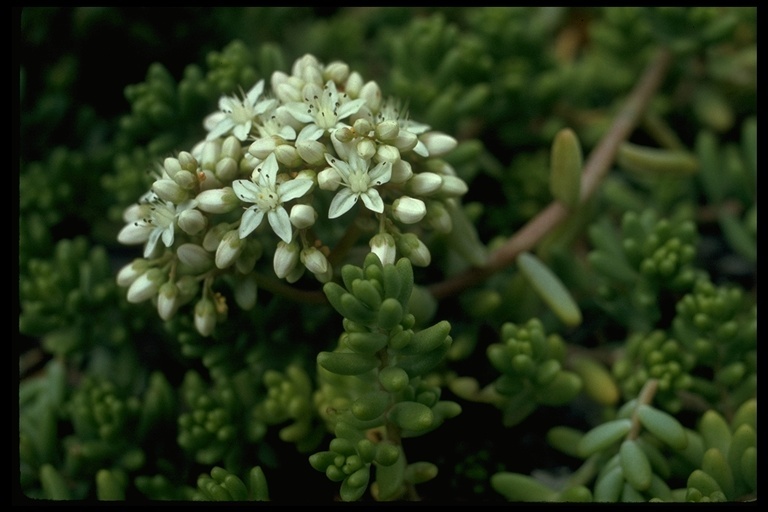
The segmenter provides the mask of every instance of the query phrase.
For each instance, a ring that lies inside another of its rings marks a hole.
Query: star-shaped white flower
[[[343,187],[334,197],[329,208],[329,218],[333,219],[347,212],[360,198],[369,210],[379,213],[383,213],[384,205],[382,199],[376,187],[388,182],[391,178],[392,168],[391,162],[382,161],[369,170],[370,162],[359,156],[356,151],[351,151],[348,156],[349,162],[341,160],[326,153],[326,159],[328,163],[339,174]]]
[[[275,154],[271,153],[260,167],[253,173],[258,175],[254,180],[235,180],[232,185],[234,191],[242,201],[255,204],[244,211],[239,228],[239,235],[241,239],[246,237],[260,225],[265,215],[275,233],[288,244],[292,238],[292,227],[289,216],[282,203],[301,197],[313,186],[313,180],[306,178],[296,178],[278,183],[277,176],[279,169]]]
[[[260,80],[246,94],[242,94],[242,99],[232,96],[222,96],[219,101],[219,111],[210,115],[205,119],[204,124],[209,131],[206,140],[212,140],[231,132],[241,141],[246,140],[257,117],[276,105],[276,99],[264,99],[260,101],[264,87],[264,80]]]
[[[194,208],[198,203],[194,200],[189,200],[177,205],[160,199],[153,193],[148,193],[142,199],[143,203],[136,208],[131,210],[127,219],[129,223],[118,233],[118,241],[125,244],[136,244],[146,242],[143,256],[148,259],[154,251],[160,239],[167,248],[173,244],[175,236],[175,228],[179,216],[182,212]]]
[[[304,101],[287,103],[282,107],[290,113],[298,122],[314,124],[325,131],[336,127],[340,121],[358,112],[365,103],[365,99],[360,98],[350,101],[346,93],[339,94],[335,83],[329,80],[322,89],[312,83],[306,85],[304,89]]]

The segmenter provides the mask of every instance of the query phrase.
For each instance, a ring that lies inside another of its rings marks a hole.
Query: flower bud
[[[390,182],[397,184],[404,183],[410,179],[413,175],[412,167],[410,163],[401,159],[396,160],[398,161],[393,162],[392,167],[392,172]]]
[[[243,248],[243,244],[239,236],[238,230],[230,230],[225,234],[216,250],[215,259],[216,266],[221,269],[227,268],[232,265],[240,254]]]
[[[453,150],[457,145],[457,140],[450,136],[441,132],[434,131],[425,133],[419,137],[422,143],[424,143],[429,153],[429,156],[438,157],[446,154]]]
[[[394,141],[394,145],[402,152],[409,151],[413,149],[416,145],[418,141],[417,135],[409,131],[405,130],[400,130],[397,137]]]
[[[241,253],[235,262],[235,266],[238,272],[242,274],[250,274],[255,266],[256,263],[263,253],[263,245],[257,240],[252,238],[242,239],[243,246]]]
[[[193,174],[195,174],[199,166],[197,160],[190,153],[185,151],[181,151],[177,158],[181,168]]]
[[[238,161],[242,156],[242,142],[233,135],[229,135],[223,142],[221,148],[220,156],[232,158],[233,160]]]
[[[394,120],[386,120],[381,122],[376,125],[375,132],[376,136],[379,140],[388,142],[393,141],[397,138],[400,130],[399,123]]]
[[[406,224],[412,224],[420,221],[426,214],[426,206],[422,200],[413,198],[406,196],[402,196],[393,202],[393,208],[392,212],[395,219]]]
[[[389,162],[394,164],[400,160],[401,156],[399,150],[395,147],[391,145],[385,144],[380,144],[377,149],[376,156],[378,161],[382,161]]]
[[[181,264],[189,268],[183,269],[190,273],[197,274],[210,270],[214,264],[214,259],[213,255],[202,247],[192,243],[187,243],[180,245],[177,249],[176,254]]]
[[[288,167],[297,167],[303,163],[301,158],[295,147],[288,144],[282,144],[277,146],[274,153],[278,161],[282,164]]]
[[[308,164],[315,165],[325,162],[325,156],[326,148],[324,144],[315,140],[304,140],[296,143],[296,150],[301,159]]]
[[[395,263],[396,251],[396,245],[394,237],[388,233],[380,233],[375,235],[370,239],[369,244],[372,253],[376,254],[384,265]]]
[[[205,250],[211,252],[215,252],[226,232],[228,232],[231,228],[228,223],[220,223],[212,228],[205,234],[202,245]]]
[[[157,195],[157,196],[163,200],[178,204],[189,198],[187,192],[183,189],[174,181],[170,179],[160,179],[153,183],[152,189]]]
[[[164,272],[157,268],[151,268],[136,279],[130,286],[127,293],[127,300],[132,303],[139,303],[151,298],[156,294],[160,286],[166,277]]]
[[[231,157],[226,156],[217,162],[215,170],[215,174],[218,179],[223,182],[229,182],[236,178],[239,173],[239,165],[237,161]]]
[[[201,162],[201,168],[204,170],[214,171],[217,162],[219,158],[222,143],[220,139],[213,139],[215,140],[206,141],[202,149]]]
[[[127,245],[131,245],[140,244],[145,242],[149,239],[150,230],[144,223],[140,224],[136,221],[133,221],[123,227],[118,234],[117,238],[120,243]]]
[[[195,327],[200,334],[205,337],[209,336],[214,330],[216,322],[216,311],[214,302],[208,298],[202,298],[195,304],[194,321]]]
[[[333,167],[329,167],[318,173],[317,178],[318,183],[318,187],[323,190],[333,191],[337,190],[341,183],[341,179],[337,171]]]
[[[309,247],[301,250],[300,257],[301,261],[307,269],[314,273],[323,273],[327,270],[328,264],[327,258],[325,256],[321,251],[314,247]]]
[[[351,128],[347,126],[344,126],[337,129],[333,132],[334,137],[340,142],[344,143],[352,141],[355,137],[355,131]]]
[[[455,197],[463,195],[468,191],[468,186],[460,177],[447,175],[442,177],[443,179],[440,191],[443,195],[450,197]]]
[[[367,106],[373,111],[377,111],[380,109],[382,101],[382,96],[380,86],[374,81],[368,81],[362,88],[358,97],[365,99]]]
[[[177,222],[179,227],[188,235],[196,235],[206,228],[207,224],[207,217],[195,207],[184,211],[179,214]]]
[[[230,212],[239,206],[240,202],[232,187],[228,187],[206,190],[199,193],[196,198],[198,204],[198,208],[204,212],[217,214]]]
[[[349,78],[350,70],[348,64],[340,61],[335,61],[326,65],[323,75],[324,79],[333,81],[338,84],[342,84]]]
[[[177,158],[167,157],[164,161],[163,166],[165,171],[169,178],[173,179],[176,173],[182,170],[181,164]]]
[[[414,175],[407,183],[407,190],[415,195],[422,196],[428,195],[433,193],[440,189],[443,179],[440,175],[430,172],[423,172]]]
[[[172,318],[180,306],[179,293],[178,287],[172,281],[166,281],[159,289],[157,304],[157,310],[159,315],[162,320],[166,321]]]
[[[368,137],[374,128],[372,124],[366,119],[360,119],[356,120],[353,125],[354,132],[359,136]]]
[[[425,267],[429,265],[431,261],[431,254],[425,244],[413,233],[404,233],[397,241],[397,248],[404,256],[410,259],[412,264],[416,266]]]
[[[346,82],[345,87],[345,91],[353,98],[358,98],[363,87],[364,83],[361,75],[356,71],[352,71],[349,76]]]
[[[265,160],[270,154],[274,152],[277,146],[277,142],[274,137],[266,137],[258,139],[251,144],[248,149],[249,154],[261,160]]]
[[[249,274],[240,279],[236,279],[234,285],[234,294],[235,300],[239,307],[244,310],[247,311],[253,308],[256,304],[258,288],[256,281],[256,276],[253,274]]]
[[[301,204],[296,204],[291,208],[290,217],[291,223],[298,229],[304,229],[314,225],[318,215],[315,209],[311,205]]]
[[[287,243],[282,240],[278,242],[273,261],[274,270],[278,278],[285,278],[289,273],[295,269],[299,259],[299,248],[296,242]]]
[[[199,190],[202,191],[217,189],[225,187],[224,185],[216,176],[214,171],[210,170],[205,170],[198,173]]]
[[[149,262],[143,258],[136,258],[130,264],[126,265],[118,272],[116,280],[119,286],[129,286],[141,275],[149,268]]]
[[[176,282],[176,285],[179,292],[178,296],[180,305],[188,302],[194,298],[198,293],[200,287],[199,282],[194,276],[185,275],[180,277]]]
[[[426,219],[435,231],[446,234],[452,231],[452,222],[450,214],[442,203],[437,201],[430,201],[427,205],[427,210]]]
[[[370,160],[376,152],[376,146],[372,140],[366,138],[357,143],[356,149],[359,156],[365,160]]]
[[[177,184],[183,189],[188,191],[192,191],[196,189],[199,185],[199,181],[197,175],[185,170],[181,170],[172,177],[173,181]]]

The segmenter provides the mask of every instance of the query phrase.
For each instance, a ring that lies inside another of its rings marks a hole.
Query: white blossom
[[[210,115],[205,119],[204,124],[209,131],[206,140],[212,140],[231,132],[240,140],[244,141],[250,134],[255,118],[274,106],[276,100],[270,99],[264,99],[260,101],[264,87],[264,81],[260,80],[244,95],[241,90],[242,99],[232,96],[222,96],[219,101],[219,107],[220,111]]]
[[[388,182],[391,176],[392,164],[388,162],[380,162],[369,170],[370,161],[366,161],[358,155],[355,150],[349,153],[349,163],[326,154],[326,160],[339,174],[343,186],[333,199],[329,209],[329,218],[336,218],[350,210],[358,199],[362,199],[366,207],[372,211],[379,213],[383,212],[384,204],[376,187]]]

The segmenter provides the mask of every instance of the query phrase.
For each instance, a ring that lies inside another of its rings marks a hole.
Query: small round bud
[[[180,245],[177,249],[176,254],[180,262],[188,268],[186,270],[194,274],[202,273],[211,269],[214,264],[214,259],[213,255],[202,247],[192,243],[187,243]]]
[[[202,298],[197,302],[195,306],[194,321],[195,327],[200,334],[205,337],[210,336],[214,329],[216,324],[216,310],[214,302],[208,298]]]
[[[338,84],[343,84],[348,79],[350,71],[348,64],[340,61],[334,61],[325,66],[325,69],[323,75],[324,79],[333,81]]]
[[[325,161],[325,156],[326,148],[324,144],[315,140],[304,140],[296,143],[296,150],[301,159],[308,164],[313,165],[317,165]]]
[[[406,130],[400,130],[399,134],[394,141],[394,145],[402,152],[409,151],[413,149],[416,145],[418,143],[418,139],[417,135],[413,133]]]
[[[394,201],[392,213],[397,220],[406,224],[412,224],[420,221],[426,214],[426,206],[422,200],[413,198],[406,196],[402,196]]]
[[[239,173],[239,163],[231,157],[227,156],[218,161],[216,165],[215,172],[216,177],[223,182],[231,181],[236,178]]]
[[[375,130],[376,137],[380,140],[388,142],[396,139],[398,135],[400,130],[399,123],[394,120],[386,120],[377,124]]]
[[[374,142],[369,139],[363,139],[357,144],[356,149],[359,156],[365,160],[370,160],[376,153],[376,146]]]
[[[333,167],[329,167],[318,173],[317,178],[318,183],[318,187],[323,190],[333,191],[337,190],[341,183],[341,179],[337,171]]]
[[[188,191],[192,191],[196,189],[199,185],[199,181],[197,175],[185,170],[181,170],[172,176],[172,180],[176,183],[183,189]]]
[[[450,136],[441,132],[428,132],[421,135],[419,138],[426,147],[429,153],[429,156],[436,157],[444,155],[453,150],[457,145],[457,140]]]
[[[380,233],[375,235],[370,239],[369,244],[372,253],[376,254],[384,265],[389,264],[394,264],[396,255],[396,246],[394,237],[388,233]]]
[[[199,166],[197,160],[188,152],[183,151],[179,153],[177,158],[181,168],[191,173],[195,174]]]
[[[407,189],[415,195],[422,196],[432,194],[439,190],[442,184],[443,179],[440,175],[430,172],[423,172],[414,175],[407,183]]]
[[[172,282],[169,281],[160,286],[157,303],[157,310],[159,315],[162,320],[166,321],[172,318],[180,306],[179,293],[178,287]]]
[[[160,179],[153,183],[152,189],[159,198],[171,202],[175,204],[179,204],[188,198],[187,192],[183,189],[174,181],[170,179]]]
[[[366,119],[358,119],[354,122],[353,127],[354,131],[360,136],[367,136],[373,131],[373,127],[371,123]]]
[[[220,139],[213,139],[215,140],[206,141],[202,149],[201,162],[201,167],[203,170],[214,171],[217,162],[219,158],[222,143]]]
[[[412,264],[416,266],[425,267],[429,265],[431,261],[431,254],[425,244],[413,233],[404,233],[397,241],[397,248],[404,256],[410,259]]]
[[[177,158],[168,157],[164,159],[163,167],[169,178],[173,179],[174,175],[178,172],[182,170],[181,164]]]
[[[220,223],[208,231],[204,236],[202,245],[205,250],[211,252],[215,252],[226,232],[228,232],[231,228],[228,223]]]
[[[357,71],[352,71],[349,76],[346,82],[345,86],[345,90],[351,97],[355,98],[359,97],[361,91],[364,84],[362,77]]]
[[[274,152],[277,146],[277,143],[274,137],[267,137],[255,140],[248,148],[248,153],[253,156],[261,160],[265,160],[270,154]]]
[[[187,234],[192,236],[198,234],[207,227],[207,217],[195,207],[184,211],[179,214],[177,222],[179,227]]]
[[[133,262],[125,266],[118,272],[116,280],[119,286],[129,286],[149,268],[149,262],[143,258],[138,258],[133,260]]]
[[[287,243],[282,240],[278,242],[273,261],[274,270],[278,278],[284,278],[295,269],[299,259],[299,246],[296,242]]]
[[[223,142],[221,148],[220,157],[226,157],[231,158],[236,161],[240,160],[242,156],[242,142],[233,135],[229,135]]]
[[[127,300],[132,303],[139,303],[149,299],[156,294],[160,286],[166,277],[164,272],[157,268],[151,268],[136,279],[130,286],[127,293]]]
[[[440,191],[443,195],[450,197],[457,197],[466,194],[468,190],[467,184],[460,178],[456,176],[449,176],[443,176],[443,179]]]
[[[386,144],[382,144],[378,146],[376,154],[377,161],[382,161],[389,162],[394,164],[399,161],[401,157],[400,152],[397,148],[391,145]]]
[[[397,184],[404,183],[410,179],[413,175],[412,167],[410,163],[401,159],[397,159],[399,160],[393,162],[392,167],[392,176],[391,174],[390,182]]]
[[[291,208],[290,217],[291,223],[298,229],[304,229],[313,226],[318,216],[316,210],[311,205],[301,204],[296,204]]]
[[[202,191],[196,197],[198,208],[204,212],[217,214],[230,212],[238,207],[240,202],[231,186]]]
[[[217,267],[223,269],[232,265],[240,254],[243,248],[243,243],[240,238],[238,230],[230,230],[225,234],[216,250],[215,261]]]
[[[352,128],[345,126],[336,129],[333,133],[335,138],[339,141],[343,143],[349,142],[353,140],[356,136],[355,132]]]
[[[365,99],[367,106],[373,111],[377,111],[380,109],[382,101],[382,96],[380,86],[374,81],[368,81],[362,88],[358,97]]]
[[[294,146],[287,144],[282,144],[277,146],[274,153],[278,161],[282,164],[288,167],[297,167],[303,163],[302,159]]]

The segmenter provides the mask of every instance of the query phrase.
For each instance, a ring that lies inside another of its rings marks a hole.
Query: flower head
[[[347,212],[360,198],[369,210],[379,213],[383,213],[384,205],[376,187],[388,182],[391,178],[392,166],[391,162],[380,162],[369,170],[370,162],[359,156],[356,151],[351,151],[348,156],[349,163],[326,154],[326,160],[340,176],[343,187],[334,197],[329,208],[329,218],[333,219]]]
[[[246,209],[242,216],[239,231],[240,238],[245,238],[260,225],[265,215],[275,233],[286,243],[290,242],[293,234],[289,216],[282,203],[303,196],[313,186],[313,180],[306,178],[296,178],[277,183],[277,177],[279,169],[276,157],[272,152],[261,166],[257,168],[251,180],[235,180],[232,185],[237,196],[243,201],[254,205]]]
[[[146,243],[143,255],[146,259],[153,253],[160,239],[167,248],[173,244],[175,235],[175,227],[179,216],[184,212],[195,207],[197,203],[195,200],[188,200],[177,206],[170,202],[162,200],[155,193],[150,193],[143,198],[143,202],[135,209],[131,209],[127,219],[129,223],[118,233],[118,241],[125,244],[131,244]]]
[[[232,96],[222,96],[219,101],[219,107],[220,111],[210,115],[205,119],[204,124],[209,131],[207,140],[212,140],[231,132],[240,140],[244,142],[250,133],[256,117],[274,107],[276,100],[270,99],[264,99],[260,101],[264,86],[264,81],[260,80],[245,94],[241,92],[242,99]]]
[[[339,94],[335,83],[329,80],[322,89],[314,83],[310,83],[305,86],[303,91],[304,99],[300,102],[289,102],[283,106],[298,122],[313,124],[325,131],[335,128],[340,121],[358,112],[365,103],[365,99],[359,98],[351,101],[346,93]]]

